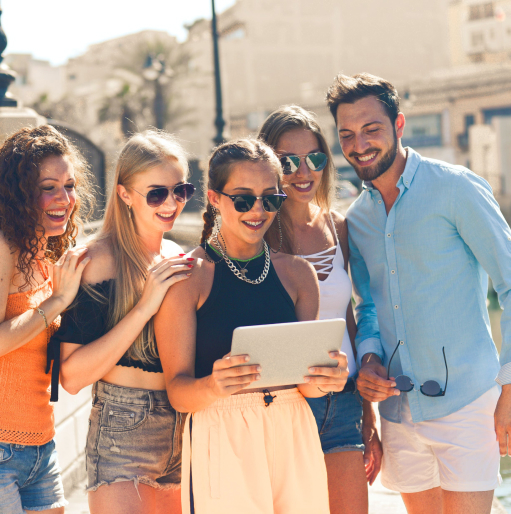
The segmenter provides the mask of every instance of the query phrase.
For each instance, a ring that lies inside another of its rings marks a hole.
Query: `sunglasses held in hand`
[[[145,195],[134,189],[137,193],[146,198],[147,205],[151,207],[157,207],[163,204],[168,197],[169,193],[173,194],[175,200],[181,203],[186,203],[193,195],[196,189],[191,183],[183,183],[182,184],[178,184],[169,188],[165,187],[159,187],[151,190]]]
[[[251,195],[229,195],[216,189],[215,192],[230,198],[234,202],[234,207],[237,212],[249,212],[253,207],[257,200],[262,200],[262,204],[265,211],[270,212],[277,212],[280,208],[283,202],[287,197],[287,195],[283,193],[266,195],[259,197]]]
[[[429,380],[420,386],[420,390],[423,395],[431,397],[436,397],[445,396],[448,379],[448,370],[445,353],[445,346],[442,349],[446,371],[446,377],[445,386],[443,391],[437,381]],[[414,389],[414,384],[410,377],[404,375],[400,375],[393,380],[396,382],[396,389],[402,392],[409,392]],[[389,361],[387,371],[387,380],[389,380],[390,374],[390,366],[394,356],[396,353],[400,345],[400,340],[398,343]]]
[[[327,155],[321,152],[317,152],[301,155],[291,155],[281,156],[280,159],[284,175],[289,175],[297,171],[300,166],[302,158],[304,158],[307,166],[313,171],[322,171],[325,167],[327,163]]]

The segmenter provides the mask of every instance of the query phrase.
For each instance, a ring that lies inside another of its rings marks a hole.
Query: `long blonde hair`
[[[189,169],[185,151],[173,136],[163,131],[148,130],[134,135],[129,139],[121,151],[117,163],[114,182],[105,212],[104,223],[96,240],[107,242],[114,257],[115,268],[118,272],[113,282],[114,301],[109,302],[109,316],[108,329],[112,328],[134,307],[141,297],[150,264],[150,258],[137,232],[126,204],[117,194],[118,183],[130,191],[134,177],[138,174],[173,160],[178,162],[188,175]],[[154,363],[158,358],[158,352],[154,335],[153,320],[149,321],[125,354],[128,358],[146,363]]]
[[[319,144],[320,151],[326,154],[328,159],[327,164],[323,171],[320,184],[312,202],[328,213],[331,207],[331,201],[332,187],[334,183],[336,170],[333,161],[333,156],[314,113],[296,105],[281,106],[267,117],[259,131],[258,138],[276,150],[280,137],[287,132],[299,128],[308,130],[316,136]],[[286,253],[294,253],[292,233],[289,215],[286,209],[285,201],[281,209],[281,221],[283,236],[282,250]],[[274,222],[264,237],[273,248],[279,245],[278,227]]]

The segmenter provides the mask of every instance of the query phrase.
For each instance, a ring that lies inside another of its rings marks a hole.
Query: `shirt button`
[[[391,274],[395,274],[395,270],[391,270]]]
[[[508,236],[508,240],[511,241],[511,236]]]
[[[388,232],[387,237],[389,237],[390,239],[391,235],[390,232],[389,234]]]
[[[378,204],[381,204],[382,202],[382,200],[380,200],[379,199]],[[511,238],[510,237],[510,239],[511,239]]]
[[[398,309],[398,305],[395,305],[394,308],[397,309]]]
[[[400,340],[399,343],[400,345],[404,345],[404,341]]]

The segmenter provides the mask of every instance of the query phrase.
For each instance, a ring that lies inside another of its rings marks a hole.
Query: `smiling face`
[[[369,96],[352,103],[343,103],[338,106],[336,120],[340,143],[344,156],[355,170],[360,179],[368,181],[373,181],[387,171],[393,164],[398,151],[398,138],[402,138],[405,122],[404,116],[401,112],[393,125],[381,102],[375,96]]]
[[[240,242],[251,245],[259,245],[264,235],[276,216],[276,212],[268,212],[263,208],[261,200],[257,200],[251,210],[247,212],[239,212],[235,210],[234,203],[230,198],[216,193],[212,190],[208,190],[208,197],[211,204],[220,211],[222,219],[222,234],[226,239],[235,238]],[[264,162],[242,162],[235,164],[222,191],[229,195],[246,195],[261,196],[279,193],[277,173],[271,163]]]
[[[38,185],[40,193],[37,200],[38,206],[41,211],[40,223],[44,228],[46,237],[62,235],[65,231],[70,216],[74,208],[76,202],[75,179],[75,172],[70,159],[66,156],[49,156],[42,160],[39,166],[39,178]]]
[[[117,191],[122,200],[132,209],[132,217],[139,233],[159,235],[172,229],[174,222],[186,204],[175,200],[174,196],[170,191],[164,203],[156,207],[150,207],[147,203],[145,196],[153,189],[164,187],[172,189],[176,185],[186,182],[186,173],[176,159],[170,159],[162,164],[133,176],[128,189],[121,185],[117,185]]]
[[[301,160],[300,165],[296,172],[283,176],[283,188],[288,197],[287,201],[308,202],[312,201],[316,194],[321,182],[324,170],[318,171],[314,171],[310,170],[305,161],[305,156],[310,153],[318,152],[322,151],[317,137],[309,130],[300,128],[296,128],[284,133],[280,137],[276,146],[276,152],[279,157],[289,155],[297,155],[301,156]]]

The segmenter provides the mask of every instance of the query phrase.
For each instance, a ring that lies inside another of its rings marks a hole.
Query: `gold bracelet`
[[[49,339],[48,336],[48,328],[49,328],[46,316],[44,312],[41,308],[37,307],[36,308],[37,312],[43,317],[46,329],[47,337],[47,343]]]

